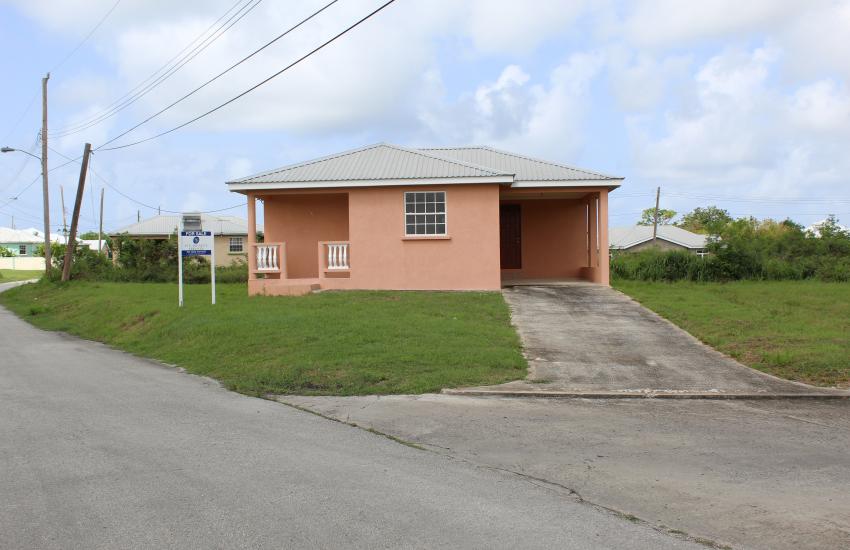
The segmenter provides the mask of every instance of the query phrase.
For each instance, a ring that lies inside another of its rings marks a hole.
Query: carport
[[[608,285],[608,232],[607,209],[608,188],[542,188],[504,188],[500,194],[500,256],[502,284],[508,286],[527,284],[553,284],[581,280]]]

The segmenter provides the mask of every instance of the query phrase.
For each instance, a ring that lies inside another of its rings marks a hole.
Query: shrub
[[[77,246],[75,250],[71,273],[71,278],[77,280],[129,282],[178,282],[178,272],[176,239],[172,238],[168,240],[134,239],[123,236],[113,239],[115,250],[119,251],[119,265],[114,265],[111,259],[88,248]],[[201,257],[185,257],[183,263],[184,282],[188,284],[198,284],[209,283],[211,279],[210,269],[208,259]],[[240,260],[231,265],[216,268],[216,282],[227,283],[237,283],[248,282],[248,267],[245,261]],[[55,280],[60,277],[64,263],[65,245],[53,244],[52,249],[52,263],[55,269],[50,277]]]
[[[723,281],[747,279],[768,280],[791,280],[812,279],[841,282],[850,281],[850,233],[828,226],[818,235],[805,232],[802,227],[788,220],[782,222],[741,218],[725,225],[718,238],[709,244],[710,256],[702,258],[684,251],[663,251],[654,249],[633,253],[616,253],[612,256],[611,273],[613,278],[659,281],[689,280],[694,281]]]

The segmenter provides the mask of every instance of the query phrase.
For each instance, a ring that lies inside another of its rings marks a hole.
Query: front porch
[[[351,268],[351,244],[348,238],[348,193],[313,193],[248,195],[249,228],[256,227],[256,203],[258,199],[264,204],[265,222],[264,242],[258,244],[256,233],[249,235],[249,293],[271,295],[301,295],[320,289],[339,289],[349,287]]]

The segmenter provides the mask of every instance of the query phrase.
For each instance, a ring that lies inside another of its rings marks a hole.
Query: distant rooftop
[[[625,227],[615,227],[610,229],[609,236],[610,249],[627,249],[653,239],[653,226],[636,225]],[[694,233],[672,225],[658,225],[658,238],[690,249],[701,249],[706,248],[708,241],[708,236]]]
[[[159,215],[118,229],[110,233],[114,235],[121,234],[127,234],[133,236],[168,236],[176,233],[180,221],[181,215]],[[202,225],[205,231],[212,231],[217,235],[248,235],[248,225],[245,219],[233,216],[222,216],[202,214]],[[262,226],[258,225],[257,230],[262,232]]]

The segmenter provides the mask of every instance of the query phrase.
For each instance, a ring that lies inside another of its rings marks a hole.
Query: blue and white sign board
[[[184,305],[183,294],[183,258],[195,256],[210,256],[211,282],[211,304],[216,304],[215,258],[214,235],[209,231],[203,231],[201,227],[201,216],[197,214],[184,214],[181,220],[178,243],[179,304],[180,308]],[[187,225],[191,230],[186,230]]]
[[[214,247],[212,232],[208,231],[180,231],[181,247],[181,252],[182,256],[196,256],[211,255]]]

